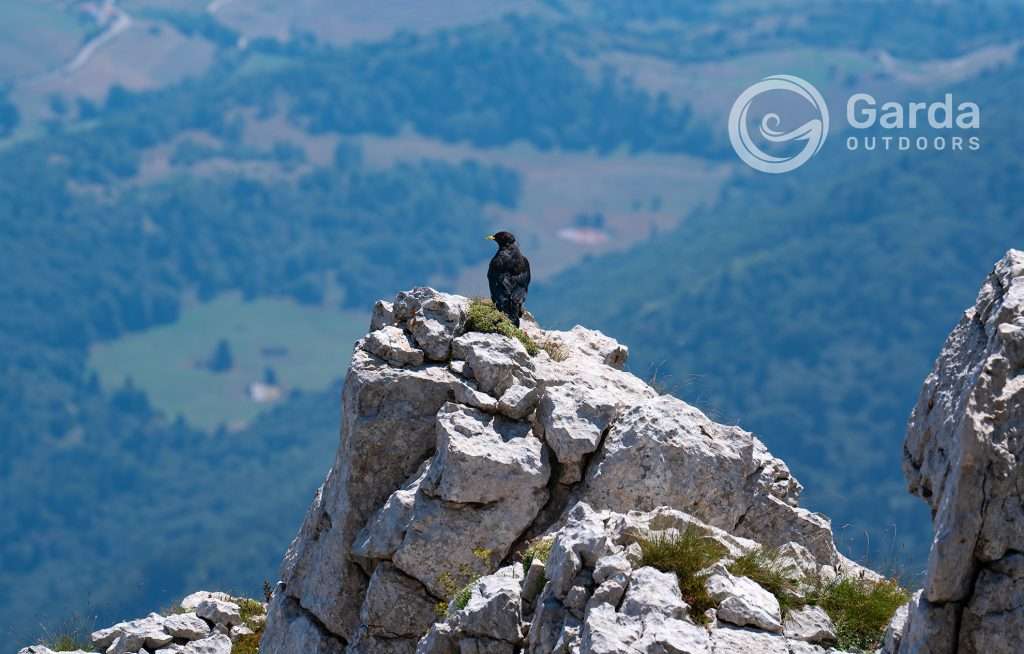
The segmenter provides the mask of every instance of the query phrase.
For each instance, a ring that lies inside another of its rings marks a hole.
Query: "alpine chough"
[[[527,295],[531,276],[529,261],[520,251],[514,235],[506,231],[500,231],[486,238],[496,241],[499,249],[490,262],[487,274],[492,302],[501,311],[518,327]]]

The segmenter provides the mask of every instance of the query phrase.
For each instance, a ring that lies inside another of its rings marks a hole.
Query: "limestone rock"
[[[280,588],[275,592],[269,607],[267,626],[260,644],[260,651],[265,654],[272,654],[292,651],[307,654],[343,654],[345,648],[342,641],[322,628],[318,622],[292,597],[283,592]]]
[[[713,654],[790,654],[789,645],[784,637],[778,634],[750,629],[723,626],[712,631],[711,637]]]
[[[396,366],[418,366],[424,363],[424,355],[423,351],[415,347],[410,337],[401,328],[393,326],[385,326],[367,335],[361,342],[361,347],[367,351],[385,360],[390,364]]]
[[[628,357],[628,348],[600,332],[577,325],[572,329],[566,332],[554,331],[544,332],[542,337],[562,347],[570,357],[583,357],[595,359],[601,363],[612,368],[621,369],[625,364]]]
[[[897,610],[891,619],[884,632],[881,650],[882,654],[895,654],[899,649],[900,644],[902,640],[908,619],[910,602]],[[916,601],[916,597],[912,601]]]
[[[706,582],[708,592],[719,604],[717,611],[717,619],[738,626],[752,626],[771,632],[781,632],[783,628],[780,607],[775,596],[750,579],[732,575],[722,564],[717,564],[712,570]]]
[[[1024,549],[1024,490],[1019,482],[1024,470],[1024,381],[1018,373],[1024,365],[1024,252],[1011,250],[998,262],[981,289],[975,302],[951,333],[924,384],[910,420],[904,447],[903,467],[911,492],[923,498],[932,510],[934,534],[923,595],[911,604],[909,620],[899,651],[903,653],[959,651],[993,654],[1010,651],[1024,639],[1024,601],[1004,605],[1000,615],[986,613],[994,604],[986,588],[994,584],[1006,590],[1015,588],[1016,562],[1009,560]]]
[[[816,606],[807,606],[790,611],[784,618],[784,633],[787,638],[814,643],[833,644],[836,639],[836,628],[829,616],[824,610]]]
[[[232,642],[230,638],[222,634],[215,634],[203,639],[190,642],[184,649],[185,654],[231,654],[232,650]]]
[[[210,626],[195,613],[186,613],[168,616],[163,624],[163,630],[173,637],[188,640],[198,640],[207,637],[210,633]]]
[[[362,560],[378,560],[390,558],[401,544],[411,517],[417,493],[427,473],[429,466],[428,462],[424,462],[419,470],[398,490],[394,492],[357,535],[352,546],[352,556]]]
[[[389,563],[380,563],[372,575],[361,612],[361,622],[372,636],[391,638],[405,638],[418,640],[436,620],[435,607],[436,601],[427,594],[422,584],[402,573]]]
[[[395,324],[394,310],[393,303],[383,300],[378,300],[374,305],[371,315],[370,332],[372,332]]]
[[[216,599],[210,599],[202,600],[196,608],[196,615],[216,625],[223,625],[229,628],[242,623],[240,608],[237,604]]]
[[[535,599],[542,589],[546,581],[546,565],[544,561],[538,560],[534,560],[525,574],[525,578],[523,582],[521,595],[524,602],[529,603]]]
[[[661,572],[651,567],[641,567],[633,572],[620,611],[624,615],[639,618],[644,618],[651,614],[656,614],[666,618],[686,618],[689,607],[681,597],[676,574]]]
[[[229,636],[233,642],[243,637],[253,635],[255,632],[251,628],[244,624],[232,626],[229,635]]]
[[[540,489],[546,485],[551,470],[541,440],[532,437],[530,425],[486,414],[478,410],[449,403],[442,407],[437,414],[437,451],[427,475],[427,483],[431,493],[449,502],[488,504],[519,495],[526,489]]]
[[[493,574],[482,578],[473,584],[469,600],[466,606],[455,615],[454,622],[464,633],[476,636],[516,643],[521,640],[520,624],[522,620],[521,575],[521,566],[517,578],[515,568],[510,567]]]
[[[194,612],[200,602],[209,599],[214,599],[229,602],[235,599],[230,595],[223,592],[197,591],[188,595],[181,601],[179,605],[181,609],[187,612]]]
[[[342,397],[342,437],[332,470],[315,497],[301,529],[286,554],[281,570],[285,593],[299,601],[311,618],[345,641],[353,637],[368,579],[350,555],[353,539],[395,490],[399,489],[433,452],[436,442],[435,415],[447,401],[454,377],[444,365],[429,365],[414,369],[394,368],[358,349],[353,356]],[[288,636],[276,632],[289,632],[289,627],[274,618],[300,615],[293,612],[270,613],[263,641],[280,643],[281,651],[290,650]],[[298,633],[307,633],[301,624]]]
[[[514,384],[501,395],[497,405],[497,410],[507,417],[517,420],[525,419],[533,410],[537,403],[539,390],[535,387],[529,387],[518,384]]]
[[[707,630],[688,621],[673,619],[665,620],[649,620],[644,623],[643,635],[633,646],[635,650],[648,654],[710,654],[710,638]]]
[[[971,599],[964,609],[961,620],[960,652],[986,654],[1019,651],[1024,633],[1024,554],[1014,552],[982,569],[977,579]]]
[[[458,654],[458,646],[453,635],[453,627],[445,623],[435,623],[417,645],[416,654]]]
[[[485,574],[494,569],[495,563],[503,559],[546,501],[547,491],[542,487],[499,502],[482,506],[455,504],[420,494],[404,539],[392,560],[399,569],[418,580],[436,597],[444,597],[448,583],[465,584],[475,576]]]
[[[154,613],[145,618],[119,623],[109,628],[91,633],[91,640],[94,646],[101,650],[106,650],[115,646],[123,652],[135,652],[144,647],[155,649],[172,642],[172,637],[164,631],[164,617]]]
[[[398,322],[402,322],[411,333],[416,343],[424,352],[427,358],[436,361],[445,361],[450,358],[452,340],[462,332],[468,315],[469,302],[467,298],[438,292],[430,288],[421,287],[408,292],[398,293],[393,306],[394,319]]]
[[[738,529],[740,535],[751,537],[771,546],[797,540],[825,561],[832,562],[836,557],[829,521],[802,509],[793,507],[772,494],[772,488],[761,475],[765,462],[758,442],[748,431],[715,423],[698,410],[673,397],[660,396],[635,404],[623,412],[611,426],[602,448],[596,455],[582,489],[580,499],[597,508],[624,512],[632,510],[650,511],[660,506],[667,506],[688,513],[713,526],[729,531]],[[646,474],[637,476],[637,470],[644,470]]]
[[[498,398],[516,384],[531,388],[535,383],[533,375],[534,363],[523,345],[517,340],[498,334],[470,332],[455,339],[452,344],[452,354],[454,358],[464,360],[480,390]]]
[[[633,649],[632,644],[640,638],[642,631],[642,624],[638,621],[617,613],[613,608],[606,604],[595,607],[588,613],[584,626],[580,651],[586,654],[636,654],[640,650]]]
[[[497,413],[499,410],[499,401],[493,397],[478,390],[474,381],[469,380],[456,380],[452,386],[453,399],[457,403],[478,409],[490,413]],[[508,411],[503,411],[504,415],[508,415]]]

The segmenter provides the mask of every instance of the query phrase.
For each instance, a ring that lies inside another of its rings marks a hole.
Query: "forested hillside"
[[[929,542],[924,506],[907,495],[899,465],[904,426],[919,389],[949,329],[972,302],[980,282],[1006,250],[1024,243],[1024,190],[1020,183],[1024,142],[1016,99],[1024,88],[1024,68],[1019,64],[956,89],[957,97],[972,98],[984,108],[983,149],[971,156],[948,153],[896,153],[851,161],[851,153],[835,147],[813,165],[786,176],[742,175],[725,190],[720,203],[689,216],[680,228],[627,252],[592,260],[564,274],[535,295],[530,308],[546,320],[568,327],[580,317],[633,345],[633,370],[656,376],[663,387],[696,402],[719,417],[758,432],[807,486],[807,504],[834,516],[849,552],[887,563],[895,546],[898,561],[915,573]]]

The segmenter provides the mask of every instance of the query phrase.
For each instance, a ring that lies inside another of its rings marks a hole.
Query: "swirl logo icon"
[[[823,97],[813,85],[798,77],[787,75],[771,75],[750,86],[734,101],[729,118],[729,135],[731,144],[739,157],[751,167],[764,173],[777,174],[792,171],[805,163],[819,151],[825,142],[829,128],[829,112]],[[777,113],[765,113],[761,120],[759,132],[765,142],[780,144],[803,141],[803,149],[790,156],[778,156],[765,152],[751,136],[748,129],[748,114],[755,99],[764,94],[776,91],[792,93],[809,102],[816,116],[796,128],[788,131],[780,131],[781,119]]]

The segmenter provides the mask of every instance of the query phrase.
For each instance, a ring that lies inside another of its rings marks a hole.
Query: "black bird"
[[[496,308],[503,312],[515,326],[519,326],[531,278],[529,261],[520,251],[514,235],[505,231],[500,231],[486,238],[497,242],[499,249],[490,262],[487,275],[490,289],[491,298]]]

